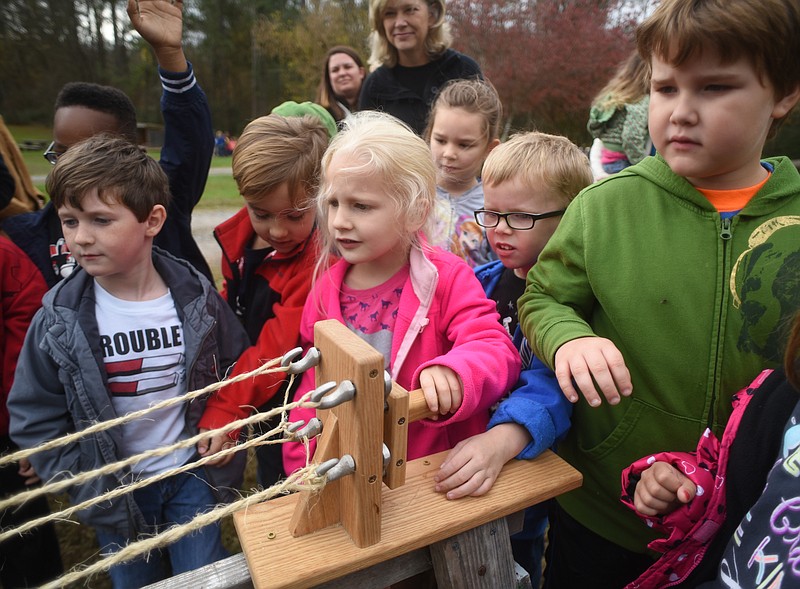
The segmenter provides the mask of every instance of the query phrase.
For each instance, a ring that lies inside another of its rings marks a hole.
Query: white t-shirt
[[[116,298],[95,282],[96,316],[100,338],[100,346],[108,378],[109,393],[116,413],[120,416],[149,407],[161,401],[183,395],[186,391],[186,368],[182,326],[170,293],[151,301],[128,301]],[[174,443],[189,436],[184,432],[186,404],[180,404],[151,413],[121,426],[121,439],[120,456],[126,458],[148,450]],[[134,473],[143,477],[151,476],[186,463],[194,453],[194,448],[190,447],[162,457],[147,458],[132,467]]]

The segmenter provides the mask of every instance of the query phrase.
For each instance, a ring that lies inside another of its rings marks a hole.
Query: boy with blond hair
[[[564,435],[569,426],[571,406],[561,393],[552,371],[533,356],[518,326],[516,302],[525,289],[525,278],[558,225],[561,217],[574,196],[592,182],[592,172],[587,157],[568,138],[535,132],[516,135],[490,152],[483,169],[485,208],[475,212],[476,223],[485,228],[490,245],[499,259],[474,270],[488,296],[496,301],[501,320],[522,356],[524,366],[520,380],[508,398],[501,403],[490,421],[487,432],[463,441],[453,449],[435,478],[437,491],[444,492],[449,500],[468,495],[482,495],[490,489],[504,464],[514,457],[521,459],[535,458]],[[511,538],[515,560],[529,571],[534,586],[538,586],[547,520],[546,506],[538,505],[527,510],[524,530]]]
[[[665,448],[686,451],[708,426],[719,436],[731,412],[731,394],[747,385],[765,367],[777,367],[790,318],[800,305],[798,247],[800,240],[800,175],[788,157],[760,158],[764,143],[800,99],[800,5],[794,0],[664,0],[637,31],[638,50],[651,68],[650,133],[659,154],[596,184],[578,195],[528,278],[528,287],[520,302],[520,321],[535,353],[554,369],[564,394],[574,403],[572,428],[559,448],[560,454],[584,474],[583,487],[559,498],[551,526],[546,587],[621,587],[634,579],[653,562],[646,545],[656,536],[619,502],[621,470],[639,457]]]
[[[74,145],[59,159],[46,183],[68,244],[80,267],[46,294],[26,336],[8,401],[11,438],[22,448],[34,448],[44,442],[140,410],[219,381],[243,350],[245,335],[237,319],[207,279],[189,264],[153,246],[154,238],[163,227],[170,196],[167,178],[158,163],[128,141],[101,134]],[[115,552],[139,534],[152,534],[173,524],[182,524],[215,505],[225,492],[240,485],[244,459],[222,468],[197,468],[167,477],[119,498],[81,510],[78,517],[95,528],[102,552]],[[191,403],[175,404],[113,428],[90,435],[63,447],[35,454],[29,458],[39,476],[46,481],[77,475],[193,436],[205,399],[196,399]],[[73,505],[138,479],[151,478],[210,454],[207,442],[164,455],[145,457],[133,466],[70,488]],[[167,547],[172,575],[194,569],[225,557],[218,523],[206,526]],[[143,586],[170,576],[159,552],[110,568],[114,588]]]
[[[300,322],[304,305],[311,287],[313,270],[318,256],[315,213],[311,200],[316,190],[322,156],[336,127],[335,121],[325,109],[316,104],[287,102],[277,107],[272,114],[254,120],[245,128],[233,153],[233,175],[245,205],[237,214],[217,227],[213,233],[222,249],[223,296],[237,315],[248,334],[249,346],[237,363],[232,376],[255,370],[268,360],[279,357],[300,344]],[[271,373],[248,379],[221,389],[210,401],[200,423],[201,428],[214,429],[250,414],[253,409],[267,410],[282,403],[289,380],[285,373]],[[258,482],[266,488],[284,476],[280,444],[258,446]],[[211,442],[213,450],[228,442],[231,437],[219,436]],[[264,434],[278,423],[276,419],[258,426]]]

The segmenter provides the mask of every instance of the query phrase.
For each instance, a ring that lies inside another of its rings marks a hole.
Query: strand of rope
[[[282,414],[282,421],[281,426],[285,427],[285,414],[290,410],[296,407],[316,407],[320,403],[312,403],[307,400],[313,391],[309,391],[298,400],[273,409],[264,413],[257,413],[249,417],[234,421],[220,428],[197,434],[174,444],[153,449],[146,452],[129,457],[120,461],[104,465],[96,469],[48,483],[38,488],[26,490],[0,501],[0,511],[49,493],[59,493],[74,485],[83,484],[98,477],[112,474],[130,467],[136,464],[144,458],[164,456],[176,450],[194,446],[201,440],[220,434],[226,434],[231,431],[241,429],[249,425],[269,419],[278,414]],[[196,466],[205,460],[204,464],[223,455],[221,451],[211,456],[203,458],[191,464]],[[168,472],[172,474],[177,474],[177,469]],[[232,449],[236,451],[237,446]]]
[[[148,478],[139,480],[127,485],[123,485],[68,508],[28,521],[17,527],[4,530],[0,534],[0,543],[13,537],[24,533],[47,522],[67,520],[77,512],[101,503],[112,501],[126,494],[166,479],[172,476],[193,470],[206,465],[210,461],[225,457],[237,452],[245,451],[252,447],[263,444],[267,445],[272,444],[283,443],[284,439],[267,439],[278,434],[283,434],[288,427],[284,420],[278,426],[267,432],[230,448],[224,449],[213,455],[201,458],[196,461],[185,464],[180,467],[163,472]],[[308,439],[304,438],[304,445],[308,453]],[[308,460],[306,466],[309,466]]]
[[[46,442],[34,448],[22,450],[0,457],[0,467],[26,459],[39,452],[55,449],[75,442],[86,436],[107,430],[143,417],[151,412],[163,409],[195,399],[214,392],[226,386],[264,374],[288,371],[287,367],[275,366],[281,362],[283,358],[277,358],[269,361],[255,370],[238,375],[230,379],[220,381],[209,385],[200,390],[188,392],[182,396],[165,400],[144,409],[129,413],[112,420],[97,422],[86,428]]]
[[[306,467],[295,472],[284,480],[269,488],[251,495],[237,502],[217,508],[196,517],[186,524],[171,527],[159,534],[130,544],[107,557],[84,568],[73,568],[70,572],[40,588],[41,589],[58,589],[100,572],[106,571],[111,567],[137,558],[154,550],[170,544],[189,534],[251,505],[267,500],[280,494],[301,490],[317,490],[324,487],[325,479],[316,475],[313,467]]]

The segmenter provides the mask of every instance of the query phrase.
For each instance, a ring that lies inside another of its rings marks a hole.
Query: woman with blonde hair
[[[363,84],[359,104],[360,109],[382,110],[400,119],[421,135],[424,130],[430,108],[440,88],[448,81],[454,79],[482,77],[480,68],[474,60],[450,48],[452,38],[446,21],[444,0],[370,0],[369,12],[372,31],[370,35],[371,49],[369,64],[372,71]]]

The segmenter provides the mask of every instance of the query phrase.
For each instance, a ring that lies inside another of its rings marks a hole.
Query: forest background
[[[448,0],[447,12],[455,38],[454,47],[475,58],[498,90],[505,108],[504,133],[534,129],[566,135],[581,146],[591,142],[585,128],[590,102],[633,46],[634,27],[658,0]],[[337,44],[351,44],[367,61],[369,24],[366,0],[184,0],[185,50],[209,99],[215,127],[237,136],[248,121],[269,111],[284,100],[314,100],[326,49]],[[135,103],[140,123],[160,123],[160,86],[156,80],[154,55],[131,28],[125,10],[127,0],[4,0],[0,5],[0,113],[10,125],[51,125],[54,99],[64,82],[79,80],[115,85],[129,94]],[[781,153],[800,159],[800,125],[796,116],[767,147],[768,154]]]

